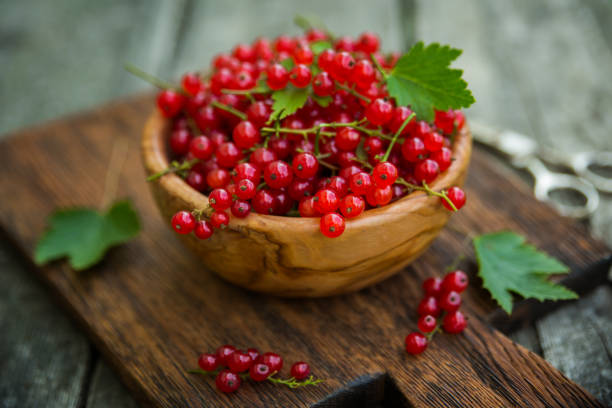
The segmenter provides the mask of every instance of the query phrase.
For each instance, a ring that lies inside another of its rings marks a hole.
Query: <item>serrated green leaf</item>
[[[272,93],[272,98],[274,101],[272,108],[272,113],[270,117],[270,122],[282,119],[293,114],[305,104],[308,98],[309,94],[308,88],[300,89],[289,86],[281,90],[276,91]]]
[[[310,44],[310,47],[314,55],[317,56],[325,50],[328,49],[332,48],[332,43],[328,41],[324,40],[320,40],[314,42]]]
[[[310,95],[313,100],[314,101],[320,106],[326,108],[333,100],[331,96],[327,96],[323,97],[318,96],[313,93],[313,94]]]
[[[462,51],[451,47],[433,43],[425,47],[423,42],[419,42],[400,58],[392,71],[386,78],[389,94],[396,99],[398,105],[411,107],[419,119],[432,121],[434,117],[434,109],[443,110],[465,108],[473,104],[475,100],[465,81],[461,78],[463,70],[449,68],[451,62],[458,58]]]
[[[290,71],[294,66],[294,62],[292,58],[287,58],[281,61],[280,60],[280,65],[281,65],[288,71]]]
[[[104,214],[92,209],[84,208],[77,208],[57,211],[49,218],[49,226],[37,244],[34,257],[36,264],[42,264],[67,256],[73,269],[78,270],[86,269],[99,262],[110,247],[123,243],[137,235],[140,229],[140,223],[137,215],[129,201],[122,201],[116,203]]]
[[[564,264],[542,252],[533,246],[526,243],[524,237],[511,231],[504,231],[475,237],[473,242],[479,266],[479,275],[483,281],[483,286],[490,292],[492,296],[509,315],[512,310],[512,292],[526,298],[535,298],[541,301],[546,300],[573,299],[578,297],[576,293],[547,279],[549,275],[566,273],[570,270]]]

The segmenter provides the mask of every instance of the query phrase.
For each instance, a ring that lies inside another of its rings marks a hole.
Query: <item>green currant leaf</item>
[[[314,101],[320,106],[324,108],[328,106],[333,100],[331,96],[327,96],[323,97],[318,96],[313,93],[313,94],[310,95],[313,100]]]
[[[314,55],[317,56],[325,50],[328,49],[332,48],[332,43],[328,41],[324,40],[320,40],[314,42],[310,44],[310,47]]]
[[[462,51],[451,47],[433,43],[425,47],[423,42],[417,42],[409,51],[400,58],[390,74],[386,74],[386,81],[389,94],[396,99],[398,105],[411,107],[419,119],[434,121],[434,109],[443,110],[465,108],[473,104],[475,100],[465,81],[461,78],[463,70],[449,68],[451,62],[458,58]]]
[[[294,67],[294,63],[292,58],[287,58],[279,62],[287,71],[292,71],[290,70]]]
[[[479,275],[483,281],[483,285],[503,309],[510,315],[512,308],[512,292],[526,298],[535,298],[541,301],[546,300],[571,299],[578,298],[577,294],[563,286],[551,282],[547,279],[548,275],[565,273],[569,271],[568,267],[534,247],[526,243],[524,237],[511,231],[504,231],[477,236],[473,242],[479,266]]]
[[[282,119],[293,114],[305,104],[308,98],[309,94],[308,88],[299,89],[289,86],[281,90],[278,90],[272,93],[272,98],[274,101],[272,108],[272,113],[270,117],[270,122]]]
[[[78,270],[87,269],[100,261],[110,247],[123,243],[137,235],[140,229],[140,223],[136,213],[129,201],[121,201],[116,203],[105,213],[101,213],[95,210],[86,208],[76,208],[57,211],[49,218],[49,226],[37,244],[34,257],[36,263],[40,265],[67,256],[73,269]]]

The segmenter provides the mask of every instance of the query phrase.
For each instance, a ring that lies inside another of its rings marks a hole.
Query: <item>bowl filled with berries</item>
[[[184,74],[179,85],[164,82],[135,69],[131,70],[161,88],[156,108],[145,125],[142,141],[143,160],[151,190],[163,217],[207,268],[228,281],[248,289],[285,297],[320,297],[355,291],[385,279],[402,269],[426,250],[454,212],[466,203],[462,187],[469,164],[472,144],[470,132],[461,109],[474,101],[459,71],[448,66],[461,52],[446,45],[417,43],[405,55],[380,53],[378,36],[367,32],[357,38],[335,37],[325,30],[309,29],[303,36],[281,36],[272,41],[261,38],[250,44],[238,44],[231,53],[217,55],[207,71]]]

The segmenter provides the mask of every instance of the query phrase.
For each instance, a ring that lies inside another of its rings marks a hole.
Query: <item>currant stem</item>
[[[223,110],[232,114],[236,116],[242,120],[247,120],[247,115],[244,113],[230,106],[221,103],[217,101],[214,101],[209,104],[219,109]]]
[[[159,78],[140,69],[134,65],[127,62],[124,67],[126,70],[132,74],[161,89],[167,90],[171,90],[185,94],[182,89],[177,87],[173,84]]]
[[[370,169],[373,169],[373,166],[368,162],[357,157],[354,157],[350,160],[357,162]]]
[[[348,92],[358,98],[368,103],[368,105],[371,101],[370,98],[366,97],[367,96],[362,95],[356,91],[354,89],[344,85],[337,81],[335,81],[335,85],[339,88]]]
[[[222,89],[221,91],[222,93],[227,94],[244,95],[252,98],[253,93],[254,94],[263,94],[268,93],[271,91],[268,89],[255,87],[247,90],[242,90]]]
[[[403,178],[399,177],[396,181],[397,184],[400,184],[415,190],[422,191],[426,192],[429,195],[439,197],[445,200],[451,207],[455,212],[458,210],[452,201],[448,197],[444,191],[440,192],[437,192],[431,189],[427,184],[428,183],[423,182],[423,186],[419,186],[408,182]]]
[[[387,161],[390,154],[395,143],[396,143],[397,139],[401,133],[407,125],[412,119],[415,115],[414,111],[408,118],[406,118],[400,127],[396,132],[393,137],[388,147],[386,152],[381,161],[386,162]]]
[[[158,179],[167,174],[174,173],[191,169],[195,164],[199,162],[199,159],[192,159],[192,160],[181,163],[175,161],[171,163],[171,166],[161,171],[146,178],[146,181],[154,181]]]
[[[298,381],[293,377],[286,379],[280,379],[272,377],[277,373],[273,373],[266,379],[273,383],[286,385],[290,388],[297,388],[302,386],[317,385],[325,381],[321,379],[314,379],[314,376],[311,375],[309,378],[303,381]]]
[[[385,80],[389,77],[389,75],[380,64],[374,54],[370,54],[371,59],[373,62],[375,66],[383,76]]]
[[[323,123],[313,127],[304,129],[294,129],[278,127],[262,127],[261,130],[263,132],[269,132],[282,133],[296,134],[305,135],[318,132],[320,135],[327,136],[335,136],[335,132],[330,132],[321,130],[324,128],[351,127],[355,127],[364,122],[366,119],[361,119],[363,120],[344,123],[333,122],[331,123]]]

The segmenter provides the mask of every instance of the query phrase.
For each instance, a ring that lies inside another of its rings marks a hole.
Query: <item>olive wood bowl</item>
[[[284,297],[322,297],[355,291],[378,282],[400,271],[425,251],[449,219],[452,213],[443,207],[438,197],[428,196],[423,192],[416,191],[386,206],[366,211],[356,218],[347,221],[344,233],[336,238],[327,238],[319,231],[319,218],[305,218],[264,215],[252,213],[242,220],[232,216],[228,228],[216,231],[209,240],[200,240],[192,234],[178,236],[200,258],[205,268],[213,271],[224,279],[247,289]],[[172,215],[178,211],[206,208],[208,201],[207,196],[191,188],[182,178],[175,174],[168,174],[149,184],[162,216],[169,226]],[[170,122],[155,111],[146,123],[142,140],[142,155],[147,176],[168,168],[167,142]],[[470,159],[472,142],[467,124],[456,137],[452,148],[454,160],[449,168],[437,177],[430,187],[436,191],[463,184]]]

